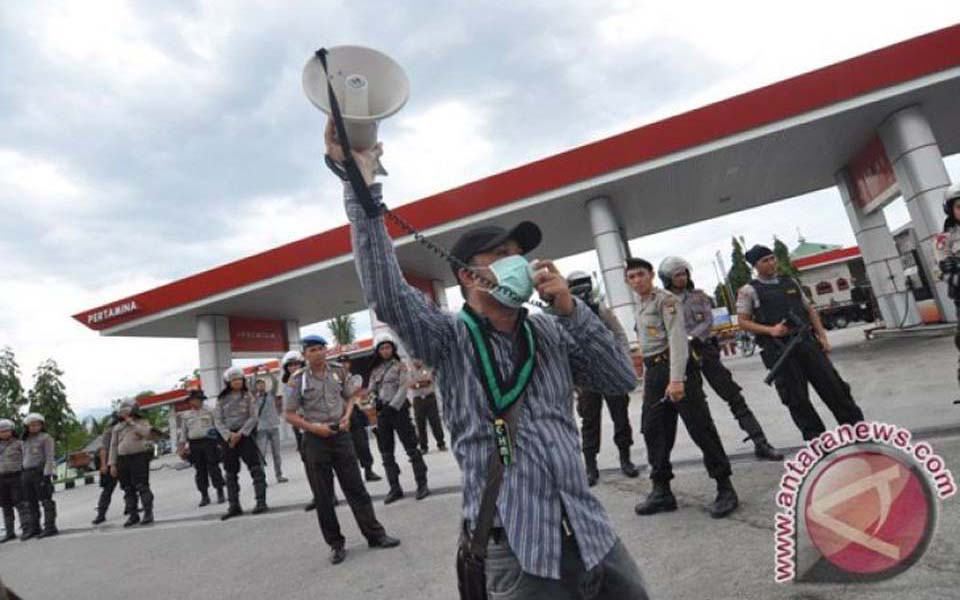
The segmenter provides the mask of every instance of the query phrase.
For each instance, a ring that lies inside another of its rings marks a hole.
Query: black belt
[[[669,362],[669,349],[667,349],[651,356],[644,356],[643,360],[645,367],[650,367],[661,363],[665,363]]]

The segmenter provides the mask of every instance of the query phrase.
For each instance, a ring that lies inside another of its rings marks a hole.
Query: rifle
[[[791,310],[787,316],[787,320],[794,329],[789,342],[785,344],[780,340],[776,338],[772,338],[780,347],[781,351],[780,355],[771,368],[764,380],[764,384],[771,385],[780,370],[792,354],[799,343],[808,337],[812,329],[812,324],[808,321],[800,318]]]

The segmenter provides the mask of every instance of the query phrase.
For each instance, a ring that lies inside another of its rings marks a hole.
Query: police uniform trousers
[[[395,449],[394,433],[398,437],[406,452],[413,468],[415,480],[418,486],[425,485],[427,481],[427,467],[419,449],[416,435],[410,414],[410,402],[405,402],[403,408],[397,410],[388,405],[383,405],[378,414],[377,443],[382,457],[385,473],[391,489],[400,489],[399,478],[400,468],[396,461],[394,453]]]
[[[153,454],[151,450],[127,455],[118,455],[117,467],[120,486],[124,491],[125,513],[132,515],[138,513],[138,496],[140,504],[144,511],[152,511],[154,497],[149,486],[149,464]]]
[[[40,508],[43,507],[43,528],[49,530],[55,527],[56,514],[56,503],[52,498],[54,490],[51,476],[44,476],[42,467],[34,467],[23,470],[21,479],[23,499],[26,509],[24,516],[28,517],[30,524],[34,531],[40,531]]]
[[[427,426],[428,423],[438,447],[441,448],[445,447],[445,443],[444,434],[440,418],[436,395],[432,393],[423,397],[413,398],[414,415],[420,450],[425,454],[428,450],[428,435]]]
[[[116,477],[115,479],[108,471],[105,473],[101,472],[99,480],[100,494],[98,499],[97,508],[98,514],[106,514],[112,499],[113,494],[118,482]]]
[[[696,349],[700,356],[699,365],[701,374],[711,387],[727,404],[742,430],[754,441],[766,440],[766,438],[761,426],[748,406],[742,394],[742,388],[734,381],[731,373],[722,362],[719,344],[714,337]]]
[[[366,428],[369,422],[365,414],[358,407],[352,411],[350,423],[350,432],[356,456],[361,467],[368,469],[372,468],[374,461],[370,448],[369,436]]]
[[[293,427],[297,449],[303,463],[305,472],[311,492],[317,487],[314,481],[314,474],[308,467],[309,464],[306,456],[304,443],[305,441],[305,435],[298,427]],[[314,496],[314,502],[316,502],[316,498]]]
[[[15,513],[15,508],[20,509],[21,519],[21,528],[24,524],[24,508],[21,504],[22,500],[22,471],[13,472],[0,474],[0,508],[2,512],[7,535],[14,533]]]
[[[321,531],[326,543],[332,547],[342,547],[345,541],[334,507],[334,479],[335,474],[361,532],[368,541],[378,540],[385,535],[385,530],[376,518],[371,499],[365,487],[354,449],[352,437],[349,432],[340,431],[329,437],[323,438],[311,433],[304,433],[303,443],[306,467],[313,475],[309,478],[316,503],[316,510]]]
[[[854,424],[863,420],[863,413],[852,398],[849,386],[840,376],[818,342],[810,336],[797,345],[774,379],[775,387],[783,403],[789,410],[792,418],[806,441],[813,439],[825,431],[825,426],[810,400],[808,384],[809,382],[840,424]],[[762,360],[768,369],[772,368],[781,352],[769,340],[761,352]]]
[[[704,397],[699,369],[694,360],[688,360],[686,368],[685,395],[679,402],[663,401],[670,378],[669,350],[659,354],[644,358],[645,373],[641,428],[647,448],[648,461],[651,468],[651,479],[656,482],[669,482],[673,477],[670,455],[675,442],[678,415],[683,421],[690,436],[703,453],[703,462],[710,477],[718,480],[732,475],[730,465]]]
[[[250,434],[241,436],[240,441],[232,448],[225,440],[222,444],[223,458],[228,501],[231,507],[239,507],[239,482],[240,460],[246,465],[252,479],[255,498],[258,505],[266,502],[266,478],[262,460],[256,440],[256,428]]]
[[[629,395],[605,395],[595,391],[581,390],[578,395],[577,409],[582,421],[581,426],[583,452],[585,456],[597,456],[601,446],[601,432],[602,406],[605,399],[608,411],[614,424],[614,444],[622,451],[628,451],[633,444],[633,433],[628,416]]]
[[[188,441],[189,449],[188,459],[195,470],[195,482],[198,490],[203,494],[207,492],[210,483],[220,492],[224,486],[224,479],[219,466],[220,456],[220,449],[215,439],[208,438],[202,438]]]

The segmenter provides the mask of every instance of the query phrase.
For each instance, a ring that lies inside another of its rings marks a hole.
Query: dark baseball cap
[[[523,254],[530,252],[540,244],[542,237],[541,229],[534,223],[529,221],[524,221],[509,230],[495,225],[484,225],[465,232],[454,245],[451,252],[453,256],[467,264],[477,254],[489,251],[509,240],[515,241],[520,247]],[[458,267],[452,266],[453,273],[457,275]]]
[[[768,256],[776,254],[771,249],[765,246],[756,244],[745,253],[745,258],[750,265],[754,266],[762,259]]]

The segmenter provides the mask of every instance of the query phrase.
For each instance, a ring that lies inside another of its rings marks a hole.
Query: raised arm
[[[629,340],[621,323],[612,310],[602,306],[599,311],[599,315],[601,319],[606,326],[613,334],[617,344],[623,349],[625,353],[629,356]]]
[[[621,395],[629,393],[637,385],[637,377],[628,353],[615,336],[593,312],[583,302],[576,300],[573,312],[568,316],[557,317],[556,320],[567,335],[565,337],[575,384],[582,387],[595,390],[608,395]]]
[[[345,202],[347,214],[351,222],[352,240],[356,266],[367,304],[373,310],[378,319],[389,325],[398,335],[409,352],[429,364],[438,364],[449,341],[454,335],[454,316],[445,313],[419,290],[409,285],[404,279],[396,257],[392,241],[386,229],[382,216],[370,218],[366,215],[349,186],[345,186]],[[382,198],[380,184],[375,184],[370,187],[374,198],[378,203]]]

